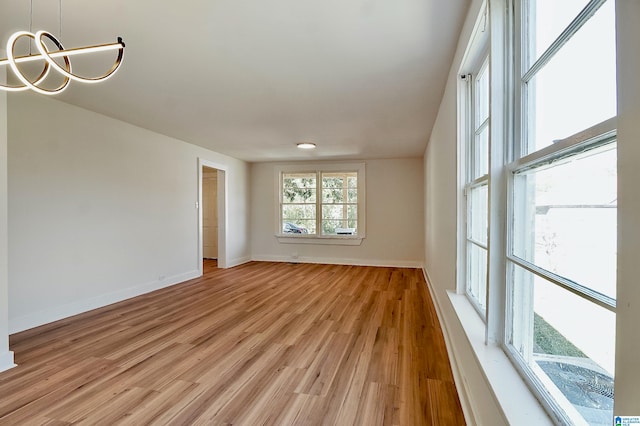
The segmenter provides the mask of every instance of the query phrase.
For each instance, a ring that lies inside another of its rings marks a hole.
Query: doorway
[[[203,244],[203,260],[218,260],[218,223],[217,200],[217,169],[207,167],[203,167],[202,176],[202,222]]]
[[[198,261],[200,276],[204,270],[204,261],[209,269],[213,265],[219,268],[226,268],[226,185],[226,167],[203,159],[198,159],[198,191],[199,197],[198,204],[198,233],[199,237],[198,246]]]

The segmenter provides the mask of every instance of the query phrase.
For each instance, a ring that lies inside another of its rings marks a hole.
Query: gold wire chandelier
[[[52,95],[60,93],[67,88],[71,80],[87,83],[95,83],[104,81],[114,75],[122,63],[125,45],[122,38],[118,37],[117,42],[113,43],[69,49],[65,49],[60,41],[52,33],[45,31],[38,31],[34,33],[27,31],[18,31],[10,36],[6,46],[7,58],[0,60],[0,68],[8,65],[15,76],[21,82],[15,85],[0,84],[0,90],[11,92],[30,90],[46,95]],[[95,53],[117,49],[117,56],[111,68],[101,76],[95,77],[84,77],[73,72],[70,57],[76,55]],[[35,61],[44,61],[42,69],[37,77],[30,77],[20,69],[19,64]],[[63,77],[61,81],[57,86],[52,88],[46,87],[43,83],[52,70]],[[29,54],[21,55],[15,55],[16,43],[23,38],[29,38]],[[31,43],[35,44],[38,53],[31,53]],[[46,38],[52,48],[45,43]],[[59,63],[54,59],[60,59]]]

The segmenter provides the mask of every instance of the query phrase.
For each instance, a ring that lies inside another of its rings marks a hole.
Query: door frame
[[[199,274],[201,277],[203,273],[203,232],[202,195],[203,168],[206,167],[218,170],[217,189],[218,237],[218,268],[227,268],[227,246],[226,242],[227,218],[227,166],[198,157],[198,199],[197,203],[198,223],[198,257],[197,261]]]

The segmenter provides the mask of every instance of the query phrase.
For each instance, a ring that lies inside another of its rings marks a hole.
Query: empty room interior
[[[639,0],[465,0],[196,2],[3,0],[0,5],[0,425],[44,424],[433,425],[640,425],[640,286],[636,285],[640,242],[640,54]]]

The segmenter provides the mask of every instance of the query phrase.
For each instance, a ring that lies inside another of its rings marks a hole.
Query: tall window
[[[363,236],[361,225],[363,220],[362,209],[364,198],[364,165],[359,165],[354,169],[343,170],[333,167],[324,170],[304,171],[280,171],[280,217],[279,224],[281,231],[281,235],[294,236],[340,237]]]
[[[353,235],[357,233],[358,223],[358,181],[357,172],[321,172],[322,197],[321,202],[321,208],[322,216],[321,221],[322,227],[322,233],[326,235]]]
[[[488,59],[484,57],[479,66],[470,74],[466,76],[468,94],[467,98],[468,108],[467,115],[466,172],[466,182],[464,190],[466,202],[466,293],[474,305],[484,317],[486,313],[488,247],[488,230],[489,132],[490,113],[489,102],[489,72]]]
[[[507,265],[508,303],[506,342],[508,351],[552,414],[562,423],[612,424],[616,291],[617,176],[616,147],[615,13],[613,0],[522,0],[520,4],[522,68],[519,73],[520,120],[513,150],[513,161],[509,166],[509,205]]]
[[[282,197],[281,201],[282,233],[316,234],[318,229],[317,222],[317,195],[318,191],[317,186],[318,179],[316,173],[282,173]]]

